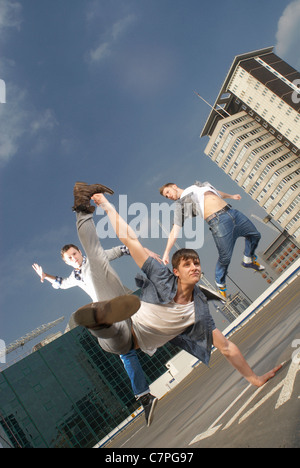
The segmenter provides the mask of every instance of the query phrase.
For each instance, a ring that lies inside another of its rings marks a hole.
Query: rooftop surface
[[[187,378],[158,402],[153,422],[149,428],[145,427],[144,415],[140,416],[106,446],[108,448],[175,448],[179,449],[216,448],[300,448],[300,361],[298,354],[300,350],[300,316],[299,312],[300,292],[300,278],[298,277],[263,309],[230,338],[240,349],[251,366],[257,374],[264,374],[278,364],[283,363],[282,369],[266,385],[259,389],[250,385],[231,366],[217,350],[213,353],[209,368],[201,364],[192,371]]]

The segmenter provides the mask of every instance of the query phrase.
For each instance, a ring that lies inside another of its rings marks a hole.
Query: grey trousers
[[[106,253],[102,247],[97,233],[92,214],[86,214],[81,212],[77,214],[77,228],[78,236],[89,262],[89,270],[87,273],[86,281],[92,281],[97,299],[97,301],[109,300],[122,295],[128,294],[128,289],[124,287],[118,275],[111,266]],[[96,336],[101,347],[106,351],[116,354],[126,354],[132,347],[131,319],[114,324],[110,327],[102,330],[92,331],[90,332]]]

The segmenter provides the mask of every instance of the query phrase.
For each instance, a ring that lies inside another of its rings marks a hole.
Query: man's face
[[[175,267],[173,270],[174,273],[181,281],[183,283],[194,285],[198,283],[201,277],[201,269],[200,260],[195,258],[191,258],[185,259],[182,258],[179,264],[177,270]]]
[[[66,264],[76,269],[81,267],[83,261],[83,257],[81,251],[72,247],[66,251],[63,256],[63,260],[64,260]]]
[[[179,188],[175,184],[164,188],[163,193],[162,191],[163,196],[171,200],[176,200],[180,197],[179,196],[177,189]]]

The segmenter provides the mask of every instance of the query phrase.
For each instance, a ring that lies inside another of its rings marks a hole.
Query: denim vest
[[[208,366],[210,358],[212,346],[212,332],[216,327],[213,319],[209,312],[208,299],[197,284],[194,288],[195,323],[171,341],[171,343],[183,349],[196,357]],[[140,300],[145,302],[155,304],[169,304],[174,298],[177,291],[177,277],[165,265],[161,264],[152,257],[148,257],[142,268],[146,276],[138,275],[135,280],[137,285],[141,290]]]

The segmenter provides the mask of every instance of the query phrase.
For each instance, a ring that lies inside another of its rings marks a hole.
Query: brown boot
[[[74,315],[74,320],[76,324],[87,328],[97,330],[108,327],[115,323],[120,322],[129,318],[137,312],[140,307],[140,301],[138,297],[134,295],[125,295],[106,301],[96,302],[85,305],[77,310]]]
[[[94,213],[95,207],[90,205],[90,200],[93,195],[97,193],[103,193],[114,194],[113,190],[101,184],[95,184],[89,185],[83,182],[76,182],[73,192],[74,194],[74,202],[73,211],[79,212],[81,211],[87,213]]]

